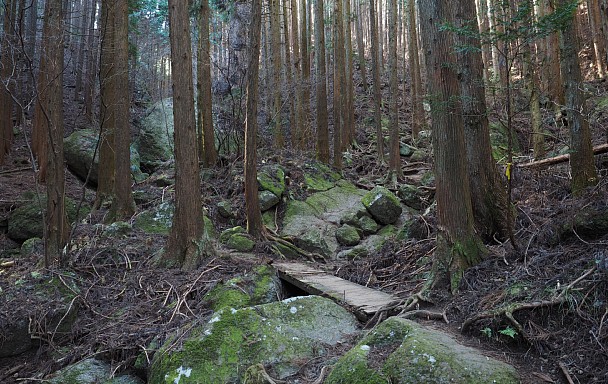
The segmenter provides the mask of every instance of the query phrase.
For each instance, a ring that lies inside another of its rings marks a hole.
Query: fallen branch
[[[556,164],[569,161],[570,154],[565,154],[557,156],[536,161],[525,163],[518,163],[516,167],[525,168],[539,167],[546,166]],[[604,153],[608,153],[608,144],[603,144],[593,148],[594,155],[602,154]]]

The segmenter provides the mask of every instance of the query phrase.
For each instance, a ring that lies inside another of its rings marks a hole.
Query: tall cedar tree
[[[12,118],[13,104],[8,85],[11,81],[10,76],[11,76],[12,60],[9,47],[10,47],[9,39],[12,34],[12,30],[11,26],[14,21],[11,15],[11,1],[4,1],[4,19],[2,40],[0,42],[0,99],[0,166],[4,161],[4,157],[8,152],[13,139],[13,123]]]
[[[464,130],[472,206],[478,232],[485,238],[489,240],[496,235],[503,239],[507,237],[510,224],[507,218],[507,195],[496,164],[492,157],[492,153],[483,79],[483,65],[481,53],[480,41],[474,37],[476,33],[456,33],[458,52],[457,61],[460,65],[460,82],[461,102],[463,113]],[[454,5],[456,12],[455,26],[461,30],[476,31],[478,26],[475,20],[475,5],[474,0],[460,0]]]
[[[257,112],[259,63],[260,45],[261,23],[261,0],[252,0],[252,17],[249,34],[249,53],[247,71],[246,108],[245,137],[245,161],[244,165],[245,179],[245,200],[246,206],[247,228],[248,233],[254,237],[259,237],[263,231],[259,202],[257,183]]]
[[[374,123],[376,130],[376,137],[378,158],[380,162],[384,162],[384,140],[382,128],[382,113],[381,108],[382,104],[381,87],[380,81],[381,75],[381,68],[378,37],[378,30],[376,24],[375,0],[369,0],[370,4],[370,22],[371,46],[372,66],[371,64],[374,106]]]
[[[317,132],[317,156],[318,160],[328,164],[330,159],[328,124],[326,71],[325,38],[324,9],[324,0],[316,0],[314,11],[315,22],[316,66],[316,99],[317,103],[316,108]]]
[[[411,87],[410,87],[412,107],[412,137],[417,141],[418,135],[424,125],[424,116],[422,86],[418,37],[416,15],[415,1],[410,0],[408,6],[408,27],[409,37],[408,51],[410,59],[409,70],[410,68]]]
[[[49,80],[41,107],[45,119],[46,137],[48,141],[47,168],[47,198],[45,236],[45,265],[48,266],[57,262],[62,263],[63,248],[67,242],[69,234],[69,225],[65,208],[65,177],[63,149],[63,69],[64,61],[63,50],[56,47],[63,47],[64,42],[62,0],[48,0],[45,6],[42,54],[45,58],[45,67],[39,70],[47,73],[42,78]]]
[[[580,47],[576,21],[574,17],[577,7],[571,7],[571,15],[560,29],[560,50],[562,79],[564,83],[566,114],[569,121],[571,154],[570,158],[571,176],[572,174],[571,186],[573,193],[578,193],[586,187],[596,184],[598,180],[594,160],[589,123],[586,118],[587,114],[586,99],[580,87],[582,79],[578,58]],[[570,0],[560,0],[560,6],[565,8],[572,4]]]
[[[203,160],[203,165],[207,167],[215,165],[217,161],[217,151],[215,145],[215,135],[213,126],[212,105],[211,80],[210,42],[209,35],[209,15],[210,13],[208,1],[201,1],[198,19],[199,38],[198,43],[197,68],[197,100],[198,108],[197,112],[198,116],[199,145],[199,157]]]
[[[456,45],[454,34],[442,29],[444,23],[455,24],[455,7],[442,0],[418,0],[418,7],[420,14],[422,40],[424,49],[429,82],[427,91],[430,95],[433,137],[432,141],[435,157],[436,193],[438,226],[437,247],[434,253],[432,286],[438,288],[446,284],[453,293],[457,291],[465,270],[481,261],[485,256],[487,251],[475,231],[470,189],[468,177],[464,129],[463,122],[457,56],[454,49]]]
[[[345,63],[343,13],[343,0],[334,0],[334,26],[333,30],[334,36],[334,78],[333,101],[333,113],[334,121],[333,136],[334,152],[333,165],[338,169],[342,168],[342,152],[346,144],[343,140],[346,120],[345,116],[346,112],[345,77]]]
[[[389,19],[388,54],[389,86],[391,97],[389,101],[389,167],[390,173],[398,178],[402,177],[403,173],[401,168],[399,134],[399,116],[398,103],[399,95],[398,85],[397,46],[397,0],[389,0],[389,7],[388,11]]]
[[[125,220],[131,217],[135,211],[135,205],[132,193],[131,184],[130,131],[129,123],[130,119],[130,97],[123,97],[129,94],[129,46],[128,35],[129,17],[128,0],[116,0],[115,4],[116,10],[114,19],[115,25],[114,31],[115,51],[114,65],[116,66],[116,80],[115,93],[117,97],[114,101],[115,105],[115,130],[114,134],[115,140],[114,144],[115,150],[115,177],[110,216],[112,220]]]
[[[180,0],[169,0],[169,26],[170,32],[172,80],[174,108],[175,138],[175,213],[165,252],[163,253],[161,262],[165,265],[179,267],[188,270],[197,268],[202,258],[212,252],[208,240],[204,238],[204,226],[200,188],[200,177],[199,173],[194,102],[192,59],[188,6],[187,2]]]
[[[270,52],[271,60],[270,91],[272,94],[272,116],[274,140],[275,147],[280,150],[284,145],[284,137],[282,129],[281,112],[281,88],[281,46],[280,42],[281,38],[280,25],[280,4],[279,0],[269,0],[270,18]]]

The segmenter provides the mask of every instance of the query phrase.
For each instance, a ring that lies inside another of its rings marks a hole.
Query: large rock
[[[322,163],[315,162],[303,165],[303,175],[306,188],[310,191],[326,191],[335,186],[337,181],[341,180],[342,178],[340,174],[334,171],[328,166]]]
[[[92,185],[97,185],[99,172],[99,149],[96,149],[99,133],[91,129],[82,129],[74,131],[71,135],[64,139],[64,158],[69,169],[78,177],[83,180],[87,180]],[[148,176],[140,171],[140,156],[134,146],[130,146],[131,172],[135,181],[139,182],[144,180]]]
[[[144,384],[142,380],[134,376],[124,375],[113,377],[113,371],[110,365],[102,361],[95,359],[87,359],[69,366],[55,373],[50,380],[44,382],[52,384],[95,384],[99,383],[108,384]]]
[[[43,212],[46,211],[46,195],[41,195],[39,199],[30,193],[26,193],[23,197],[28,200],[12,212],[8,221],[8,237],[16,241],[21,242],[34,237],[43,238],[43,229],[44,225],[43,218]],[[68,219],[71,223],[76,219],[77,207],[77,203],[71,199],[66,197],[65,203]],[[78,216],[83,217],[88,214],[89,208],[82,205]]]
[[[339,180],[334,187],[325,191],[314,193],[304,201],[290,200],[287,204],[281,235],[293,238],[295,245],[309,252],[315,252],[327,257],[333,256],[338,246],[336,238],[336,230],[339,226],[345,211],[352,211],[365,210],[360,200],[366,192],[343,180]]]
[[[148,210],[142,212],[136,216],[134,223],[133,228],[141,230],[146,233],[151,234],[161,234],[168,235],[171,228],[175,208],[173,202],[169,201],[166,201]],[[207,216],[203,216],[205,236],[212,239],[218,236],[212,221]]]
[[[396,317],[392,317],[373,330],[351,350],[338,361],[325,383],[330,384],[439,384],[448,383],[471,384],[483,383],[512,384],[519,383],[518,376],[513,366],[485,356],[473,349],[462,345],[449,335],[435,329],[427,329],[414,322]]]
[[[345,335],[357,332],[356,320],[349,312],[328,299],[312,296],[288,299],[284,301],[236,310],[228,309],[218,312],[205,324],[193,328],[188,337],[177,336],[168,340],[165,344],[154,356],[148,382],[152,384],[165,383],[234,383],[243,382],[246,370],[253,365],[262,363],[273,378],[283,379],[297,372],[302,364],[326,354],[325,345],[331,347],[342,341]],[[180,342],[176,343],[178,337]]]
[[[273,193],[269,191],[265,190],[258,192],[260,210],[263,212],[268,210],[277,205],[280,201],[280,199]]]
[[[174,154],[174,144],[173,140],[174,132],[173,107],[173,100],[169,98],[160,101],[151,106],[146,112],[145,116],[139,125],[140,129],[138,136],[135,142],[135,146],[140,155],[142,167],[148,172],[155,170],[160,164],[173,158]]]
[[[0,358],[18,355],[32,348],[42,335],[54,334],[55,340],[70,332],[77,316],[78,306],[73,300],[79,290],[74,281],[66,273],[60,279],[54,275],[50,275],[35,271],[22,276],[10,276],[6,280],[10,287],[2,292],[3,298],[15,309],[10,313],[0,313]],[[16,298],[30,297],[30,305],[25,305]],[[37,308],[48,308],[41,313]]]
[[[380,223],[385,225],[388,224],[392,224],[396,222],[401,214],[402,210],[399,200],[394,194],[384,187],[376,186],[363,197],[362,202],[374,219]]]
[[[285,170],[279,165],[273,164],[269,164],[261,167],[257,174],[258,189],[261,191],[268,191],[273,193],[277,198],[281,198],[286,189],[285,174]]]

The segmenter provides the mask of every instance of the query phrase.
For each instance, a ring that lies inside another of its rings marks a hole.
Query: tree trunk
[[[305,149],[308,143],[312,143],[312,137],[310,123],[310,60],[309,53],[310,37],[307,28],[307,13],[306,0],[300,0],[300,45],[301,81],[302,115],[302,141],[300,144],[300,149]]]
[[[45,234],[45,267],[56,263],[63,264],[63,250],[69,235],[69,225],[65,209],[65,175],[63,149],[63,75],[63,49],[56,49],[63,46],[63,27],[62,0],[47,0],[45,8],[45,23],[43,39],[42,55],[46,58],[46,67],[48,84],[43,106],[48,144],[47,187],[47,200]]]
[[[345,63],[344,40],[343,5],[343,0],[335,0],[334,5],[334,78],[333,107],[334,127],[333,136],[334,154],[333,163],[336,168],[342,169],[342,154],[345,144],[343,140],[346,127],[345,114],[346,100],[345,87],[346,83],[345,78]]]
[[[453,293],[457,291],[465,270],[481,261],[487,252],[475,231],[469,180],[468,181],[465,139],[460,100],[461,96],[457,70],[459,66],[454,48],[456,46],[453,34],[441,29],[444,23],[454,23],[453,5],[440,0],[418,0],[418,8],[420,13],[421,31],[429,82],[429,94],[432,95],[431,105],[433,140],[435,159],[436,192],[438,228],[437,247],[434,254],[433,273],[433,287],[446,284]]]
[[[245,158],[244,162],[245,182],[245,197],[247,224],[247,230],[250,235],[257,238],[263,233],[263,227],[259,203],[257,180],[257,111],[258,89],[259,58],[260,46],[261,18],[261,0],[252,0],[251,21],[249,33],[249,44],[248,42],[249,55],[247,68],[246,110],[245,133]]]
[[[391,96],[389,102],[389,133],[390,139],[389,162],[389,171],[400,179],[403,175],[401,168],[400,152],[399,129],[399,114],[398,103],[399,99],[397,53],[397,4],[396,0],[388,0],[389,7],[387,11],[389,15],[388,31],[389,35],[388,38],[389,42],[388,48],[389,91]]]
[[[85,44],[87,35],[88,27],[87,23],[89,19],[89,15],[91,12],[90,0],[84,0],[81,9],[80,23],[78,31],[78,52],[75,64],[75,78],[74,97],[74,101],[79,101],[82,90],[83,76],[84,72],[83,68],[85,63],[85,52],[88,48]]]
[[[598,180],[593,155],[589,124],[586,118],[587,112],[585,97],[580,87],[582,79],[578,58],[579,46],[577,35],[577,26],[574,19],[574,8],[571,19],[560,29],[560,46],[561,70],[565,93],[566,103],[566,114],[570,131],[570,147],[571,151],[570,162],[572,179],[571,184],[572,192],[577,194],[587,187],[596,184]],[[560,6],[565,7],[569,4],[567,0],[560,0]]]
[[[181,0],[169,0],[169,27],[170,31],[172,80],[174,105],[175,143],[175,210],[173,222],[162,261],[164,265],[179,267],[190,270],[198,267],[202,257],[207,256],[211,253],[211,247],[204,235],[204,226],[200,188],[200,178],[198,162],[194,102],[191,43],[188,7],[188,3]]]
[[[271,60],[270,92],[273,96],[271,114],[271,121],[273,126],[274,142],[276,148],[280,149],[284,147],[284,136],[282,128],[281,115],[281,106],[282,102],[281,92],[282,88],[281,79],[281,67],[280,20],[280,4],[279,0],[269,0],[270,18],[270,38],[271,42],[270,46]]]
[[[493,157],[490,139],[488,116],[485,97],[483,77],[483,66],[480,41],[468,35],[456,34],[456,46],[468,48],[458,54],[457,59],[460,64],[460,89],[466,150],[468,177],[470,184],[471,200],[477,231],[484,239],[491,240],[495,235],[503,239],[507,239],[511,224],[507,215],[507,195]],[[474,21],[475,9],[474,0],[460,0],[455,6],[456,10],[456,28],[476,31],[477,25]]]
[[[381,69],[379,59],[379,53],[378,30],[376,25],[375,4],[374,0],[370,0],[370,23],[371,45],[372,67],[372,76],[374,100],[374,122],[376,130],[376,138],[378,158],[380,162],[384,162],[384,137],[382,129],[382,114],[381,110],[382,104],[381,86],[380,82],[381,76]]]
[[[10,94],[8,84],[14,79],[11,79],[12,58],[10,54],[10,44],[9,39],[12,34],[11,27],[14,21],[10,14],[11,6],[10,1],[4,3],[4,18],[2,39],[0,42],[1,53],[0,54],[0,108],[0,165],[3,164],[5,155],[9,152],[10,146],[13,140],[13,122],[12,118],[13,110],[13,102]]]
[[[198,17],[198,24],[199,34],[197,62],[197,83],[198,127],[200,148],[199,149],[199,156],[205,167],[213,166],[217,161],[217,153],[215,145],[215,136],[213,124],[212,105],[211,80],[210,42],[209,37],[209,6],[207,1],[201,1],[200,11]]]
[[[330,159],[328,124],[327,95],[325,56],[325,41],[324,6],[323,0],[316,0],[314,12],[315,16],[315,33],[316,55],[316,98],[317,104],[316,109],[317,131],[317,156],[318,160],[328,164]]]
[[[291,134],[293,135],[293,129],[296,119],[295,104],[293,99],[294,91],[296,84],[294,80],[294,71],[292,67],[291,52],[290,46],[291,46],[288,10],[287,6],[288,0],[281,0],[283,17],[284,45],[285,67],[285,79],[287,86],[287,102],[289,109],[289,126]]]
[[[291,133],[292,145],[294,148],[301,149],[303,139],[302,137],[305,125],[304,120],[303,100],[301,88],[302,76],[299,39],[298,13],[297,2],[296,0],[290,0],[291,8],[291,25],[292,33],[291,33],[293,52],[294,80],[297,85],[294,87],[295,99],[295,120],[292,125]]]
[[[561,106],[565,101],[563,83],[560,72],[559,36],[557,32],[553,32],[545,38],[546,50],[545,49],[546,55],[545,61],[546,61],[544,81],[546,85],[547,92],[551,101],[555,103],[554,107],[557,113],[559,113]],[[545,5],[545,14],[547,15],[555,12],[554,0],[546,0]]]
[[[589,16],[590,26],[594,48],[596,66],[596,70],[599,78],[606,78],[607,62],[607,51],[605,38],[602,29],[601,11],[598,0],[587,0],[587,4]]]
[[[118,97],[117,90],[116,67],[114,63],[116,53],[115,42],[115,32],[116,4],[106,1],[102,1],[102,28],[100,70],[100,121],[99,144],[99,166],[97,192],[94,208],[98,209],[111,202],[112,193],[114,189],[116,160],[115,161],[116,103]]]
[[[366,69],[365,52],[365,48],[363,28],[363,20],[362,22],[363,15],[361,9],[361,0],[355,0],[356,18],[355,28],[356,29],[357,54],[359,69],[360,69],[362,85],[364,93],[367,94],[368,90],[367,73]]]
[[[410,58],[410,70],[411,86],[412,118],[412,137],[416,142],[419,133],[425,125],[425,115],[423,105],[423,94],[421,76],[420,60],[417,27],[415,3],[413,0],[409,2],[409,11],[408,13],[409,21],[408,25],[409,29],[409,38],[408,50]]]
[[[129,17],[128,0],[117,0],[114,6],[116,7],[114,18],[115,25],[114,29],[115,53],[114,61],[116,81],[115,92],[118,97],[114,100],[115,106],[115,140],[114,144],[115,150],[115,178],[111,212],[110,217],[114,220],[127,220],[135,213],[135,205],[132,193],[131,184],[132,184],[130,150],[131,137],[130,132],[130,96],[124,96],[131,94],[129,88],[129,44],[128,37]]]
[[[352,14],[351,11],[351,0],[345,0],[344,7],[344,21],[345,32],[344,36],[345,46],[345,81],[346,79],[345,88],[346,92],[345,93],[345,129],[343,135],[344,139],[342,144],[346,147],[353,143],[355,139],[354,103],[353,69],[353,53],[352,44],[351,21]]]

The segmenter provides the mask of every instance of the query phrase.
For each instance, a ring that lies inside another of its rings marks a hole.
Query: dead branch
[[[562,372],[566,378],[569,384],[574,384],[574,382],[571,377],[566,366],[565,366],[563,362],[559,362],[559,366]]]
[[[525,163],[521,163],[517,164],[517,167],[524,168],[540,167],[547,166],[564,162],[569,161],[569,154],[566,154],[557,156],[536,161]],[[604,154],[608,152],[608,144],[603,144],[593,148],[594,155]]]

